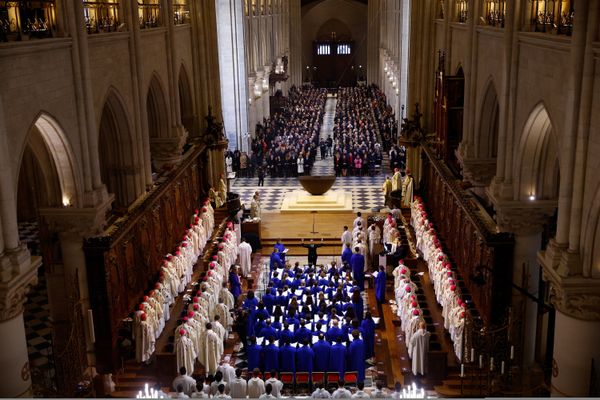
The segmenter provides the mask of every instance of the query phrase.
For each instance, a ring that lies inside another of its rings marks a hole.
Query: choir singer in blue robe
[[[249,370],[253,370],[255,368],[260,368],[261,355],[262,351],[262,347],[256,343],[256,337],[252,336],[250,339],[250,343],[246,352],[248,366]]]
[[[287,340],[284,345],[280,349],[280,364],[279,362],[281,372],[288,372],[295,373],[296,348],[291,346],[291,345]]]
[[[363,320],[361,324],[361,328],[365,347],[365,359],[371,359],[374,355],[374,351],[375,329],[375,323],[370,312],[371,311],[367,311]]]
[[[355,329],[352,333],[353,339],[348,348],[348,369],[354,371],[358,371],[358,381],[364,381],[365,377],[365,349],[364,342],[359,337],[359,331]]]
[[[296,371],[301,372],[305,372],[312,373],[313,371],[314,352],[309,345],[309,339],[305,339],[301,347],[297,349],[296,356],[297,363],[296,367]]]
[[[318,338],[318,341],[314,344],[312,349],[314,353],[314,371],[321,372],[327,372],[329,362],[331,346],[325,339],[323,334],[321,333]]]
[[[349,263],[352,256],[352,250],[346,245],[344,245],[344,249],[341,255],[342,264]]]
[[[342,338],[340,335],[337,339],[336,343],[332,346],[330,352],[329,365],[328,372],[339,372],[339,379],[343,380],[346,369],[346,347],[342,343]]]
[[[270,271],[272,271],[275,269],[283,269],[285,265],[280,256],[279,251],[276,247],[270,257]]]
[[[375,279],[375,296],[378,304],[382,304],[385,303],[386,280],[386,275],[384,266],[379,266],[379,270],[377,275]]]
[[[350,262],[350,266],[351,266],[354,279],[357,281],[357,285],[361,291],[364,289],[364,270],[365,260],[363,255],[358,251],[360,251],[359,247],[355,247],[355,252],[352,256]]]
[[[285,256],[286,256],[284,252],[286,249],[284,245],[282,244],[280,239],[279,238],[274,246],[274,248],[278,250],[278,254],[280,255],[281,260],[285,265]]]
[[[276,338],[272,336],[269,339],[269,344],[263,347],[263,357],[264,371],[279,370],[279,347],[274,344]]]

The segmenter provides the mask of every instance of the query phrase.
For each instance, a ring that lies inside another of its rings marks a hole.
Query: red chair
[[[323,372],[313,372],[312,375],[312,383],[313,385],[322,383],[325,384],[326,380],[326,374]]]
[[[358,372],[356,371],[349,371],[351,372],[346,372],[344,376],[344,380],[346,384],[356,384],[358,381]]]
[[[310,373],[306,372],[297,372],[295,377],[296,385],[307,385],[308,387],[310,380]]]
[[[264,374],[264,378],[261,379],[266,380],[270,379],[271,375],[270,372],[265,372]]]
[[[279,374],[279,378],[283,384],[292,385],[294,384],[294,373],[290,372],[280,372]]]

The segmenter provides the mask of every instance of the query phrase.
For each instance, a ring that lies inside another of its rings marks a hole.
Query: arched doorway
[[[45,397],[56,396],[61,386],[57,378],[59,370],[57,363],[60,351],[56,345],[56,341],[61,335],[61,316],[68,315],[67,306],[61,300],[49,295],[49,282],[64,287],[64,283],[56,276],[57,268],[63,262],[58,235],[49,230],[40,216],[40,209],[75,206],[79,204],[81,198],[73,153],[64,133],[57,121],[47,114],[41,113],[31,126],[24,145],[17,182],[17,216],[20,241],[26,244],[32,256],[42,256],[42,265],[38,270],[38,284],[30,289],[23,312],[34,393],[36,397]],[[75,352],[82,349],[71,343],[71,351]]]
[[[142,191],[143,186],[139,179],[142,168],[137,160],[132,138],[129,121],[123,104],[115,90],[111,89],[105,100],[101,116],[99,128],[99,156],[102,181],[106,184],[109,192],[115,195],[114,209],[124,208],[133,202]]]
[[[188,133],[188,138],[192,137],[197,135],[194,128],[194,108],[190,82],[186,71],[183,64],[180,69],[178,81],[179,102],[180,106],[181,123]]]

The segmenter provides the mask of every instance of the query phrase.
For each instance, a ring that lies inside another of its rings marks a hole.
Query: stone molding
[[[577,319],[589,321],[600,321],[600,279],[588,278],[578,275],[566,277],[560,276],[556,268],[547,266],[545,262],[544,252],[538,253],[538,260],[542,266],[543,279],[550,283],[550,300],[555,307],[562,313]]]
[[[542,232],[544,223],[548,221],[555,212],[557,205],[557,201],[537,200],[529,202],[499,200],[493,196],[490,196],[496,211],[496,222],[501,230],[523,235],[530,235]]]
[[[14,275],[10,280],[0,282],[0,322],[9,320],[17,316],[22,313],[27,294],[31,286],[37,284],[38,279],[37,274],[37,270],[42,262],[41,257],[35,256],[29,258],[28,266],[22,273]]]
[[[74,233],[85,238],[97,235],[103,232],[106,222],[106,213],[110,210],[114,195],[111,194],[107,200],[95,207],[83,208],[70,207],[58,208],[40,208],[40,214],[48,225],[50,230],[61,233]]]
[[[179,125],[174,127],[175,133],[174,137],[166,138],[150,138],[150,144],[152,157],[156,163],[157,168],[161,169],[166,166],[172,166],[180,161],[181,161],[182,156],[181,152],[187,138],[188,134],[184,127]]]
[[[461,161],[464,179],[472,183],[472,185],[480,187],[489,185],[496,173],[496,159],[492,158],[488,159],[466,158]]]

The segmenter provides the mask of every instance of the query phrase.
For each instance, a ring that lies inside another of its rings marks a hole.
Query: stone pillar
[[[26,299],[26,295],[31,285],[37,284],[37,270],[41,263],[41,257],[32,257],[27,265],[27,269],[21,273],[9,279],[1,279],[0,284],[0,370],[2,372],[2,383],[0,387],[0,397],[32,397],[30,368],[28,358],[28,351],[23,316],[23,306]]]
[[[376,83],[378,79],[378,75],[380,71],[379,60],[380,29],[380,25],[376,23],[370,23],[368,30],[368,54],[366,70],[367,78],[367,83]],[[368,20],[373,22],[380,18],[379,15],[380,0],[372,0],[368,2]]]
[[[257,71],[254,84],[254,99],[256,111],[256,119],[257,123],[261,123],[262,125],[264,114],[264,101],[262,98],[264,94],[262,91],[262,83],[264,75],[262,71]]]
[[[304,69],[302,64],[301,27],[301,0],[289,0],[289,24],[285,24],[289,30],[289,36],[290,54],[289,61],[290,79],[292,84],[298,87],[302,84],[303,78],[302,74]]]
[[[262,93],[263,101],[263,112],[264,118],[270,118],[270,102],[269,81],[269,77],[271,69],[271,65],[264,65],[264,75],[262,85],[263,95]]]
[[[248,96],[248,112],[249,134],[254,139],[256,130],[257,118],[256,112],[257,112],[256,106],[256,102],[254,98],[254,94],[255,76],[248,76],[248,89],[249,87]]]
[[[525,203],[514,201],[504,201],[493,198],[497,221],[501,230],[515,233],[515,245],[513,255],[513,270],[512,279],[514,285],[523,289],[531,296],[535,298],[539,298],[539,263],[536,256],[541,247],[541,234],[544,225],[552,216],[556,207],[556,202],[547,202]],[[538,305],[535,301],[514,290],[512,290],[513,306],[522,304],[520,299],[524,299],[524,314],[519,316],[523,321],[523,329],[520,337],[521,343],[516,343],[522,354],[521,360],[524,368],[531,367],[534,363],[535,359],[536,336]],[[515,312],[522,312],[522,309]]]

